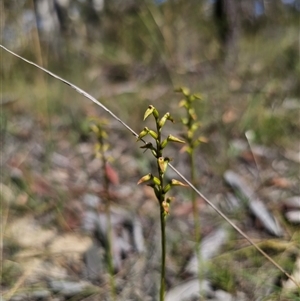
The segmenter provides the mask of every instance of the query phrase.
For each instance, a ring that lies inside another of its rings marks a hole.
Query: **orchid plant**
[[[163,152],[166,146],[170,143],[184,143],[186,142],[172,135],[168,135],[167,138],[163,139],[162,134],[162,130],[166,122],[169,121],[174,122],[172,116],[167,112],[161,118],[158,111],[153,105],[150,105],[144,115],[144,120],[152,115],[154,118],[156,127],[155,131],[146,127],[139,133],[137,141],[141,140],[146,143],[140,148],[150,150],[156,160],[157,166],[157,175],[149,173],[142,177],[138,182],[138,184],[147,182],[149,186],[153,188],[156,197],[160,208],[161,238],[161,244],[162,248],[161,261],[160,301],[164,301],[165,291],[165,282],[166,260],[166,219],[169,213],[170,205],[174,198],[166,195],[174,186],[187,186],[187,185],[175,179],[167,182],[165,179],[165,174],[167,170],[168,164],[172,159],[166,156],[165,156]],[[151,142],[146,142],[143,140],[146,136],[150,136],[154,140],[154,144]]]

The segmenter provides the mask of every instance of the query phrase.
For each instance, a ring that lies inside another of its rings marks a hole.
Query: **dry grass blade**
[[[222,212],[211,202],[188,180],[174,167],[169,163],[168,163],[175,173],[180,177],[210,206],[224,219],[240,234],[252,245],[268,260],[277,268],[299,287],[300,287],[300,284],[288,273],[267,254],[257,245],[239,228]],[[82,95],[95,103],[99,106],[106,112],[119,122],[136,137],[139,135],[124,122],[106,107],[101,103],[89,94],[78,87],[44,68],[28,60],[8,49],[0,44],[1,48],[24,61],[29,64],[32,65],[48,74],[49,75],[59,80],[68,85]]]

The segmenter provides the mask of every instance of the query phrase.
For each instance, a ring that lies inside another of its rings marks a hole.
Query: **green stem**
[[[163,206],[162,207],[162,203],[160,206],[160,210],[161,228],[161,245],[162,249],[161,268],[161,274],[160,293],[160,301],[164,301],[165,291],[165,281],[166,253],[166,239],[165,232],[166,218]]]
[[[201,233],[200,228],[200,221],[196,199],[196,194],[194,190],[192,190],[192,202],[193,212],[195,241],[196,245],[195,246],[196,254],[198,269],[198,274],[200,293],[200,300],[203,300],[203,296],[201,290],[201,283],[203,274],[201,268],[202,261],[201,257],[200,248]],[[191,182],[195,185],[195,180],[196,176],[195,171],[195,156],[194,149],[192,149],[190,153],[191,178]]]
[[[106,216],[108,225],[107,236],[107,261],[109,274],[110,280],[111,294],[111,298],[112,300],[116,300],[116,290],[114,278],[114,270],[112,256],[112,229],[110,212],[110,208],[109,201],[107,202],[106,211]]]
[[[105,209],[108,228],[107,231],[107,266],[109,274],[111,291],[110,289],[110,292],[111,296],[111,300],[115,301],[116,299],[116,288],[114,278],[114,270],[112,254],[112,233],[111,214],[110,205],[109,186],[110,184],[106,170],[106,167],[107,161],[103,147],[103,137],[100,137],[99,141],[100,143],[100,151],[102,156],[102,160],[104,179],[104,190],[106,194],[106,204]]]
[[[157,161],[157,167],[159,175],[160,183],[160,193],[159,197],[160,211],[161,234],[161,269],[160,290],[160,301],[164,301],[165,291],[165,280],[166,260],[166,237],[165,232],[166,218],[165,211],[163,205],[163,203],[165,199],[165,194],[163,193],[164,183],[164,173],[160,168],[160,167]],[[158,123],[158,119],[156,117],[156,124],[158,137],[156,141],[156,147],[157,159],[161,157],[162,157],[161,138],[161,128]]]

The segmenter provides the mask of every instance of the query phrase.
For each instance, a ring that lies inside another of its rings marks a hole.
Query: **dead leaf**
[[[289,188],[293,185],[292,184],[288,179],[281,177],[278,177],[271,179],[271,185],[273,185],[277,187],[287,189],[285,188]]]
[[[106,175],[109,180],[112,184],[117,185],[119,184],[119,177],[117,172],[112,167],[109,163],[106,163],[105,168]]]

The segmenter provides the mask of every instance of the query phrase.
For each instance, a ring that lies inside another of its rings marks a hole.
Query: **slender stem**
[[[161,232],[161,245],[162,249],[161,268],[161,274],[160,293],[160,301],[164,301],[165,291],[165,284],[166,256],[166,239],[165,232],[166,218],[163,206],[161,204],[160,206],[160,212]]]
[[[165,291],[165,280],[166,260],[166,246],[165,225],[166,219],[165,210],[163,206],[163,203],[165,199],[165,195],[163,191],[164,185],[164,173],[161,169],[157,160],[157,167],[159,175],[160,183],[160,193],[159,198],[160,212],[161,234],[161,270],[160,291],[160,301],[164,301]],[[157,159],[161,157],[162,157],[161,138],[161,128],[158,123],[158,119],[156,117],[156,124],[158,137],[156,141],[156,147]]]
[[[114,269],[112,257],[112,229],[110,211],[110,205],[108,200],[106,207],[106,217],[108,225],[107,236],[107,262],[110,280],[111,294],[111,298],[112,300],[116,300],[116,291],[114,277]]]
[[[194,190],[192,190],[192,195],[191,193],[192,201],[193,213],[194,225],[195,245],[196,254],[198,269],[199,288],[200,290],[200,300],[203,300],[203,296],[201,290],[201,283],[203,274],[201,269],[202,265],[201,251],[200,244],[201,236],[200,225],[200,221],[197,203],[196,200],[196,194]],[[190,161],[191,182],[195,185],[195,177],[196,179],[195,172],[195,154],[194,149],[191,149],[190,156],[189,155]]]
[[[101,135],[99,139],[100,145],[100,153],[101,151],[104,179],[104,189],[106,196],[106,204],[105,208],[107,224],[107,266],[109,274],[111,291],[110,289],[111,300],[115,301],[116,299],[116,288],[114,278],[114,270],[112,254],[112,232],[111,213],[110,206],[109,185],[109,181],[106,169],[107,159],[105,155],[105,152],[103,148],[103,138]]]

